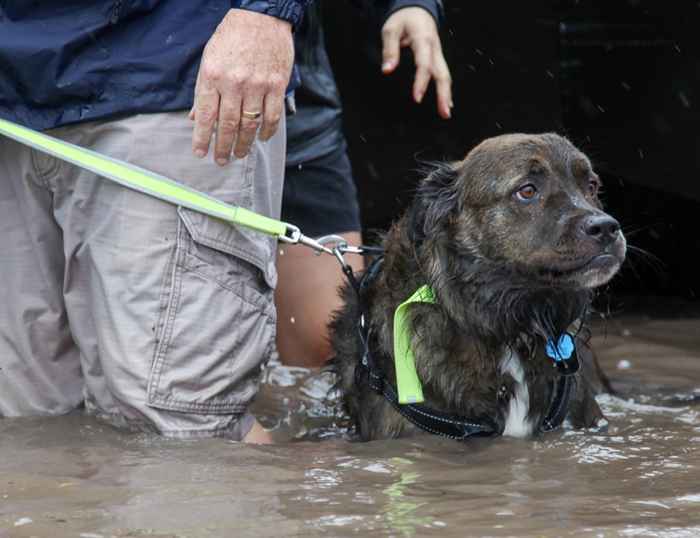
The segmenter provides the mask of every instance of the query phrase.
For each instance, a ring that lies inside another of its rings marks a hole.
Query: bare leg
[[[317,256],[310,248],[298,245],[292,246],[279,245],[277,267],[279,276],[275,297],[277,312],[277,345],[281,361],[286,365],[310,367],[317,367],[322,365],[330,358],[331,352],[327,326],[333,311],[342,305],[337,289],[346,282],[337,259],[325,254]],[[357,255],[346,255],[346,261],[357,271],[363,269],[363,258]],[[357,245],[361,243],[361,234],[357,232],[340,233],[350,244]]]
[[[271,434],[266,430],[262,426],[256,419],[252,427],[243,439],[243,443],[258,444],[272,444],[273,440]]]

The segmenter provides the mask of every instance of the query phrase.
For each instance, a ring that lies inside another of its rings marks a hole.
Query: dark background
[[[650,254],[631,249],[622,272],[609,289],[609,306],[613,311],[641,309],[671,315],[697,312],[700,304],[697,257],[700,252],[700,139],[696,133],[700,125],[700,3],[696,1],[642,1],[480,2],[446,1],[446,22],[442,29],[444,48],[452,71],[455,107],[451,121],[438,119],[432,90],[418,107],[410,98],[413,67],[411,55],[403,55],[399,72],[389,77],[381,75],[379,23],[346,1],[334,0],[323,4],[327,45],[343,100],[345,129],[359,191],[365,230],[384,230],[408,203],[417,180],[420,161],[461,158],[483,138],[509,132],[555,131],[564,134],[590,156],[605,185],[603,199],[607,209],[622,223],[630,244]]]

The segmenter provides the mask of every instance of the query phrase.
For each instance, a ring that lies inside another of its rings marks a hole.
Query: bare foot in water
[[[252,427],[243,439],[243,443],[260,444],[272,444],[273,440],[271,434],[266,430],[262,426],[256,419]]]

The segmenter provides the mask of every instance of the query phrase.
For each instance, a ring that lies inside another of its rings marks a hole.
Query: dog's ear
[[[418,187],[416,200],[411,215],[411,229],[415,239],[422,239],[426,236],[432,235],[445,228],[445,220],[459,211],[459,191],[457,184],[459,173],[458,163],[439,163],[431,166],[425,178]]]

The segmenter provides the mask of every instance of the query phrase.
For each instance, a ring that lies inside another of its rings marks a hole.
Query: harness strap
[[[568,411],[568,405],[576,388],[576,378],[571,375],[560,375],[556,385],[554,396],[553,396],[547,416],[543,420],[540,426],[540,431],[545,432],[551,431],[559,427],[563,422]]]
[[[477,422],[461,417],[441,412],[419,404],[403,404],[399,403],[398,395],[391,384],[380,372],[376,366],[369,367],[372,361],[367,360],[357,367],[365,369],[370,387],[385,398],[402,416],[419,428],[429,433],[456,440],[465,440],[470,437],[481,436],[491,436],[498,432],[495,426]]]

